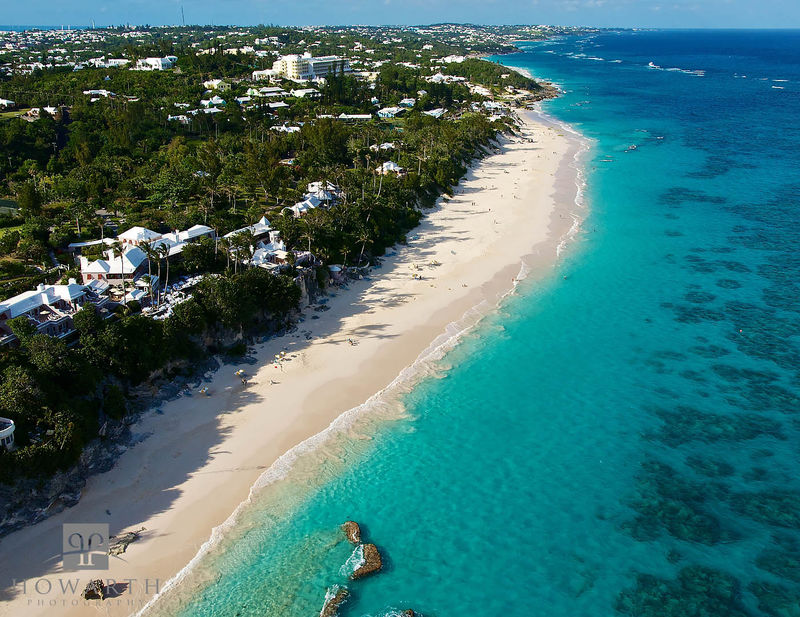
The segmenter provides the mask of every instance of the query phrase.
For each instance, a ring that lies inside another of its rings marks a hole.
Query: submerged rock
[[[376,572],[380,571],[382,567],[382,561],[380,553],[374,544],[362,544],[363,554],[363,563],[356,568],[350,576],[351,580],[359,579]]]
[[[349,590],[345,587],[334,585],[326,593],[324,604],[320,613],[320,617],[335,617],[338,613],[339,606],[345,602],[349,596]]]
[[[97,599],[104,600],[106,596],[106,587],[102,580],[96,579],[89,582],[82,593],[83,598],[87,600]]]
[[[349,541],[354,544],[359,544],[361,541],[361,534],[360,527],[358,523],[354,521],[346,521],[342,526],[346,536]]]

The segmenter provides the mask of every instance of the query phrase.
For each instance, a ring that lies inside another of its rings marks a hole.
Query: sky
[[[796,0],[291,0],[282,2],[277,0],[35,0],[31,2],[5,2],[0,14],[0,23],[7,25],[88,25],[93,22],[98,26],[126,24],[172,25],[181,23],[181,6],[184,12],[186,24],[246,25],[265,24],[285,25],[416,24],[447,22],[490,24],[542,24],[614,27],[711,28],[800,28],[800,1]]]

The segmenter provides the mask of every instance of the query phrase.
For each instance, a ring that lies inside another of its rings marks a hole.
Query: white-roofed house
[[[91,262],[84,257],[79,257],[79,261],[84,284],[88,284],[93,280],[99,280],[114,286],[121,286],[125,282],[132,282],[136,280],[143,274],[147,272],[148,260],[143,250],[137,246],[131,246],[125,250],[121,257],[114,255],[113,249],[105,252],[106,259],[99,259]]]
[[[256,240],[261,239],[267,236],[271,230],[271,227],[269,222],[264,215],[259,221],[252,225],[235,230],[224,235],[225,238],[230,238],[240,233],[248,231],[252,232]]]
[[[405,174],[405,170],[400,166],[396,163],[392,161],[387,161],[378,167],[376,170],[378,173],[384,175],[392,173],[399,175]]]
[[[228,82],[222,79],[211,79],[204,82],[203,81],[203,85],[206,89],[211,90],[216,90],[222,92],[230,90],[231,86]]]
[[[102,308],[108,301],[98,291],[82,284],[78,284],[75,279],[70,279],[67,285],[49,285],[39,284],[36,289],[15,296],[0,303],[0,344],[8,343],[15,338],[7,324],[8,320],[25,315],[37,328],[38,333],[59,337],[65,336],[74,330],[72,315],[88,302]]]
[[[406,110],[400,107],[395,106],[393,107],[386,107],[381,109],[376,112],[376,115],[381,118],[393,118],[399,115]]]
[[[422,112],[427,115],[438,119],[439,118],[443,116],[446,110],[443,108],[438,108]]]
[[[125,246],[137,246],[144,242],[152,242],[160,238],[162,234],[140,226],[135,226],[118,235],[117,239]]]

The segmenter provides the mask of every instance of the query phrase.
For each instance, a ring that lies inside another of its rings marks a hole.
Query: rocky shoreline
[[[374,543],[362,543],[361,528],[357,522],[349,520],[340,525],[347,541],[356,547],[357,552],[360,548],[362,558],[359,564],[348,577],[352,582],[358,580],[380,571],[383,566],[382,555]],[[345,585],[335,584],[327,589],[323,606],[319,617],[336,617],[340,606],[351,596],[350,590]],[[416,613],[410,609],[406,609],[399,614],[403,617],[415,617]]]

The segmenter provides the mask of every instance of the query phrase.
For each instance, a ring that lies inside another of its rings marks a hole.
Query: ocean
[[[519,44],[524,52],[492,59],[558,83],[565,93],[542,110],[592,140],[585,166],[587,217],[551,272],[530,278],[441,358],[423,364],[424,377],[394,403],[377,404],[349,430],[298,460],[285,479],[262,489],[192,571],[160,612],[183,617],[303,616],[318,614],[329,587],[346,583],[352,595],[340,611],[341,617],[384,616],[409,608],[425,616],[501,615],[505,617],[712,616],[786,616],[800,612],[800,125],[800,31],[626,31]],[[338,527],[348,518],[362,523],[364,537],[384,554],[384,571],[367,579],[346,582],[356,557]]]

